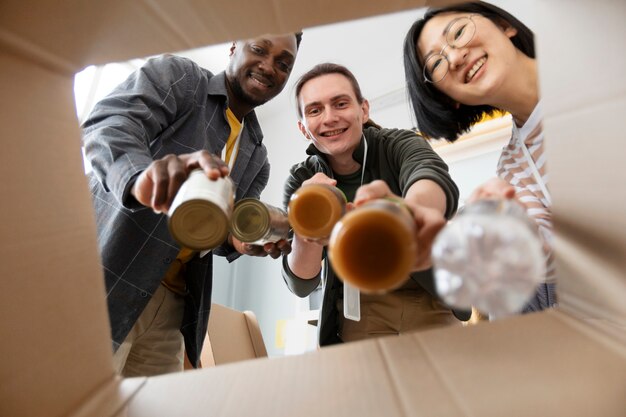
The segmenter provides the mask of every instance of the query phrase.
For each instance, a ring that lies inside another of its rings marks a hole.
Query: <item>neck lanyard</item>
[[[364,143],[364,154],[362,166],[361,181],[361,186],[363,185],[365,172],[366,163],[368,150],[368,144],[364,135],[363,133],[362,135]]]
[[[361,317],[360,304],[360,290],[344,282],[343,287],[343,302],[344,318],[355,321],[360,321]],[[362,137],[364,142],[364,154],[362,166],[361,181],[361,186],[363,185],[364,179],[368,147],[367,141],[363,133]]]

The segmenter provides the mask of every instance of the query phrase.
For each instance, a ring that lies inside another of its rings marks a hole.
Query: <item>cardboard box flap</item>
[[[208,336],[205,340],[205,344],[201,356],[203,367],[214,365],[220,365],[233,362],[261,357],[267,357],[267,352],[256,317],[252,312],[240,312],[218,304],[212,304],[208,327]]]
[[[583,331],[568,317],[556,311],[515,317],[459,330],[448,329],[416,333],[411,338],[381,339],[384,354],[389,360],[390,372],[409,415],[440,416],[564,416],[620,416],[626,408],[626,399],[623,395],[626,384],[626,347],[614,344],[611,339]]]
[[[338,348],[327,348],[315,353],[297,356],[241,362],[205,369],[150,378],[129,404],[125,417],[192,416],[386,416],[402,415],[393,386],[390,381],[387,366],[380,354],[378,343],[371,341]]]
[[[65,415],[113,378],[110,332],[104,296],[104,283],[96,245],[94,217],[82,160],[72,87],[73,79],[52,72],[0,51],[0,90],[4,96],[0,102],[2,149],[0,153],[0,177],[2,181],[2,203],[0,207],[0,275],[1,279],[0,306],[2,351],[0,373],[0,416],[56,416]]]
[[[545,115],[544,125],[546,154],[550,179],[549,187],[553,198],[553,213],[556,241],[559,304],[562,309],[580,318],[615,326],[622,334],[626,333],[626,194],[624,186],[626,179],[624,127],[621,115],[626,114],[626,83],[622,80],[626,69],[626,54],[616,53],[607,58],[606,51],[622,51],[626,30],[623,22],[626,15],[626,2],[601,1],[592,5],[588,2],[558,3],[538,1],[535,8],[538,61]],[[563,33],[576,34],[575,38],[565,43],[553,33],[555,21]],[[565,69],[563,63],[577,63],[576,68]],[[584,30],[581,31],[580,19],[584,19]],[[595,65],[603,62],[601,70]]]
[[[429,3],[424,0],[390,0],[383,2],[363,2],[359,0],[344,0],[339,8],[336,2],[331,0],[300,1],[288,0],[266,0],[253,2],[242,0],[221,1],[191,0],[172,1],[164,0],[138,0],[134,1],[112,0],[105,3],[95,3],[89,0],[77,0],[54,3],[44,0],[25,2],[17,0],[4,0],[0,5],[0,43],[17,53],[26,54],[31,59],[59,70],[76,72],[89,64],[100,64],[167,52],[174,52],[266,33],[289,32],[312,26],[424,6]]]
[[[150,378],[142,390],[131,400],[127,411],[129,417],[152,417],[176,415],[195,416],[205,415],[238,416],[246,415],[297,416],[456,416],[584,416],[596,415],[622,417],[626,406],[626,350],[593,337],[568,323],[572,320],[557,311],[527,315],[471,327],[448,328],[422,332],[400,337],[389,337],[324,349],[314,354],[268,360],[264,359],[178,375]]]
[[[117,377],[107,381],[105,385],[97,388],[87,399],[68,415],[70,417],[90,417],[94,416],[103,417],[111,417],[119,415],[123,410],[128,402],[139,390],[145,384],[147,377],[140,377],[124,379]]]

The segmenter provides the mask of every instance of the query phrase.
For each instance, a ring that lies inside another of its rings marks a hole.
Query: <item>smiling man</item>
[[[454,313],[439,300],[435,292],[430,262],[430,247],[434,235],[456,211],[458,200],[458,189],[450,177],[447,166],[422,137],[409,130],[381,128],[369,120],[369,104],[363,96],[355,76],[346,68],[336,64],[326,63],[315,66],[297,81],[295,91],[299,118],[298,125],[302,133],[312,143],[307,150],[308,157],[302,162],[293,166],[285,185],[284,202],[286,208],[293,193],[302,185],[316,183],[329,184],[341,189],[349,202],[359,205],[375,194],[383,196],[392,193],[403,198],[413,209],[418,228],[415,272],[410,274],[402,286],[385,294],[360,294],[360,301],[348,305],[359,305],[360,321],[350,319],[359,314],[344,311],[344,287],[326,257],[326,240],[316,242],[294,233],[291,253],[284,255],[282,274],[290,290],[299,297],[306,297],[322,283],[324,292],[318,330],[321,346],[459,323]]]
[[[151,375],[182,370],[185,349],[192,365],[197,367],[207,327],[211,300],[212,276],[212,253],[204,256],[178,245],[168,231],[166,214],[177,191],[193,169],[202,168],[211,180],[229,174],[236,186],[236,199],[259,197],[269,178],[269,162],[254,108],[273,98],[282,91],[292,70],[301,37],[300,33],[285,35],[269,35],[233,43],[230,52],[230,62],[226,71],[215,75],[187,59],[170,55],[152,59],[96,105],[83,126],[85,154],[93,169],[89,177],[96,215],[99,243],[105,278],[115,362],[118,371],[125,376]],[[230,236],[214,253],[234,260],[241,254],[276,257],[291,250],[286,240],[263,247],[244,244]]]

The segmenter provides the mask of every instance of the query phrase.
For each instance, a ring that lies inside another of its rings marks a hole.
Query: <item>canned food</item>
[[[222,244],[228,236],[230,220],[233,211],[235,186],[229,177],[221,177],[216,180],[212,180],[207,177],[203,170],[198,169],[191,172],[188,178],[182,185],[174,199],[169,212],[169,220],[168,224],[170,232],[176,241],[184,247],[195,250],[212,250]]]
[[[257,245],[262,245],[266,243],[275,243],[282,239],[287,239],[290,226],[288,221],[287,214],[284,210],[255,199],[250,198],[241,200],[235,204],[231,221],[231,234],[240,241]]]

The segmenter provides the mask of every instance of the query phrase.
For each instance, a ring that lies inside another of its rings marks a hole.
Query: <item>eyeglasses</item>
[[[423,74],[425,82],[436,83],[442,80],[448,74],[450,62],[444,52],[447,47],[455,49],[461,48],[467,45],[472,39],[476,31],[476,25],[472,18],[477,15],[469,15],[471,16],[457,18],[450,22],[445,32],[445,36],[446,44],[443,48],[440,53],[430,55],[424,64]]]

